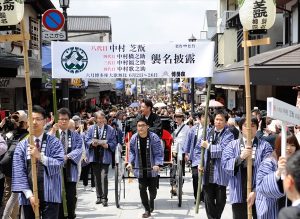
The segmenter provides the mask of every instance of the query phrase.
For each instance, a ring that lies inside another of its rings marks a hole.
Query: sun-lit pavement
[[[115,205],[115,192],[114,187],[115,183],[114,178],[114,169],[109,169],[109,188],[108,207],[104,207],[101,205],[95,205],[96,197],[95,192],[88,191],[84,191],[81,180],[79,183],[78,188],[78,202],[76,212],[78,219],[85,218],[106,218],[110,219],[117,218],[131,219],[140,218],[144,211],[139,194],[138,184],[136,179],[131,179],[131,183],[128,178],[125,181],[125,199],[123,196],[123,189],[119,209]],[[199,218],[203,219],[207,218],[205,212],[203,203],[200,204],[199,214],[195,216],[195,209],[193,193],[191,173],[187,172],[185,177],[185,181],[183,187],[183,198],[182,207],[178,207],[178,201],[176,196],[171,199],[170,190],[169,179],[161,179],[160,182],[157,197],[155,201],[155,208],[151,218]],[[223,214],[222,219],[232,219],[231,204],[226,204]]]

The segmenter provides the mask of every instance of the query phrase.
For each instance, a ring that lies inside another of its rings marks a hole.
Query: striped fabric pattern
[[[242,203],[243,201],[242,193],[241,178],[241,171],[239,170],[235,176],[234,171],[235,160],[239,157],[241,153],[240,148],[240,138],[229,143],[223,152],[222,163],[222,167],[224,171],[228,174],[229,178],[229,195],[230,193],[229,199],[231,204],[236,203]],[[258,140],[258,144],[255,156],[254,168],[252,176],[252,187],[254,191],[256,188],[256,180],[257,172],[258,168],[263,160],[272,153],[272,149],[271,145],[267,142],[263,140]]]
[[[189,131],[184,143],[183,148],[183,153],[189,153],[189,157],[191,161],[195,160],[196,159],[194,155],[194,148],[195,140],[197,141],[197,139],[195,139],[196,134],[197,126],[199,126],[199,124],[198,124],[194,126],[189,130]],[[201,134],[203,129],[200,126],[199,129],[201,130],[200,132]],[[196,145],[195,146],[196,148]]]
[[[71,162],[71,178],[70,182],[77,182],[78,180],[78,165],[81,159],[82,153],[83,152],[82,147],[83,142],[82,138],[79,133],[75,132],[71,132],[71,152],[66,155],[74,162]],[[74,164],[75,162],[76,164],[76,165]]]
[[[150,160],[152,168],[155,165],[163,165],[164,157],[164,153],[159,136],[153,132],[149,132],[150,144],[150,150],[151,158]],[[132,137],[130,141],[130,146],[129,163],[134,163],[134,168],[139,168],[139,158],[137,145],[138,133],[135,133]],[[136,169],[134,170],[134,174],[138,179],[139,177],[139,171],[140,170]],[[152,177],[157,177],[158,173],[154,171],[151,171],[152,175]]]
[[[44,200],[47,202],[61,203],[61,169],[63,165],[64,161],[64,153],[63,146],[57,138],[53,136],[47,135],[47,145],[45,151],[45,156],[48,157],[48,162],[46,166],[43,167],[45,168],[44,175]],[[19,205],[28,205],[31,203],[29,201],[22,192],[24,190],[32,190],[29,186],[28,180],[27,161],[27,154],[28,138],[19,143],[16,147],[13,158],[12,184],[12,192],[20,193],[19,200]]]
[[[277,170],[277,161],[272,157],[267,157],[261,164],[258,170],[257,175],[257,189],[256,204],[257,214],[258,218],[263,219],[277,219],[278,215],[278,209],[277,200],[285,195],[281,192],[278,186],[275,175],[275,171]]]
[[[107,125],[108,126],[107,129],[106,139],[109,146],[109,149],[104,149],[103,160],[102,164],[111,164],[112,160],[112,155],[111,151],[115,151],[117,144],[117,140],[115,135],[115,131],[111,126]],[[89,149],[87,152],[89,160],[89,162],[95,162],[94,156],[95,157],[93,148],[90,147],[93,137],[94,133],[94,129],[98,127],[97,123],[89,128],[87,133],[85,137],[86,144],[87,144]]]
[[[214,176],[213,183],[224,186],[228,186],[229,178],[227,174],[223,169],[221,164],[221,160],[223,152],[223,150],[227,147],[230,142],[234,140],[234,136],[233,135],[227,127],[223,128],[225,129],[221,136],[219,138],[219,143],[215,145],[210,144],[210,152],[211,158],[215,158],[214,169]],[[195,166],[199,164],[200,164],[201,150],[201,145],[202,141],[200,141],[196,146],[194,151],[196,159],[194,160],[192,165]],[[206,168],[207,159],[208,155],[208,150],[205,150],[204,161],[204,172]],[[204,174],[203,178],[203,182],[205,185],[205,178],[208,176],[204,176],[207,174]],[[209,140],[211,136],[207,135],[207,140]]]

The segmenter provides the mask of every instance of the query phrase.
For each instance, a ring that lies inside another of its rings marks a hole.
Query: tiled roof
[[[71,32],[93,32],[97,33],[106,32],[111,32],[111,18],[107,16],[68,16],[68,31]]]
[[[51,9],[55,9],[55,7],[51,1],[52,0],[25,0],[25,4],[27,3],[31,5],[37,12],[43,14],[46,10]]]
[[[300,43],[295,45],[273,50],[256,55],[250,58],[249,59],[249,68],[253,68],[261,66],[279,66],[286,67],[291,66],[296,67],[300,67]],[[244,61],[240,61],[224,67],[220,69],[217,69],[217,73],[219,71],[225,71],[244,68]]]

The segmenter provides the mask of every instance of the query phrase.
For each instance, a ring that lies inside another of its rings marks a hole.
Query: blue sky
[[[193,33],[196,38],[200,38],[200,31],[203,29],[205,10],[217,10],[217,0],[131,0],[70,0],[70,7],[68,10],[68,15],[87,15],[110,16],[112,20],[113,42],[122,42],[129,43],[133,42],[158,43],[176,42],[180,41],[183,42],[188,40]],[[59,9],[59,0],[52,0],[57,9]]]

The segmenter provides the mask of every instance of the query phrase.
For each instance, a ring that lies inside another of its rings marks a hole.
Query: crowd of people
[[[32,126],[33,144],[30,140],[28,130],[29,121],[26,111],[20,110],[3,119],[0,124],[2,135],[0,135],[0,194],[2,218],[21,218],[30,219],[34,218],[34,208],[38,204],[33,192],[33,180],[31,176],[32,156],[36,159],[38,194],[40,215],[43,219],[68,218],[76,218],[77,192],[78,181],[83,180],[84,190],[88,190],[89,173],[91,176],[90,190],[95,192],[95,203],[108,207],[108,174],[110,167],[115,168],[114,152],[127,144],[129,151],[127,167],[138,179],[141,202],[145,209],[142,218],[148,218],[155,209],[159,172],[166,159],[166,150],[170,150],[171,159],[180,159],[184,175],[187,164],[191,166],[195,202],[196,204],[199,172],[203,172],[203,180],[201,198],[205,206],[206,214],[209,219],[220,219],[226,203],[228,189],[234,219],[247,218],[247,207],[252,207],[253,218],[268,219],[293,219],[300,218],[300,142],[300,126],[289,127],[287,131],[286,156],[281,156],[281,128],[280,121],[268,118],[265,111],[256,109],[252,110],[251,129],[251,142],[247,142],[246,119],[242,114],[234,110],[211,109],[208,116],[207,137],[203,138],[205,115],[203,111],[197,109],[195,113],[189,113],[181,106],[174,107],[169,105],[165,107],[154,109],[152,101],[144,98],[138,107],[113,107],[106,111],[98,110],[91,112],[82,111],[73,115],[68,108],[59,108],[56,123],[53,114],[48,115],[41,106],[32,106]],[[247,159],[252,158],[253,169],[251,194],[247,195]],[[174,169],[170,169],[171,194],[177,196],[177,190]],[[162,122],[162,118],[168,118],[169,124],[167,131]],[[204,166],[199,165],[202,151],[204,151]],[[129,137],[125,137],[125,133],[130,133]]]

